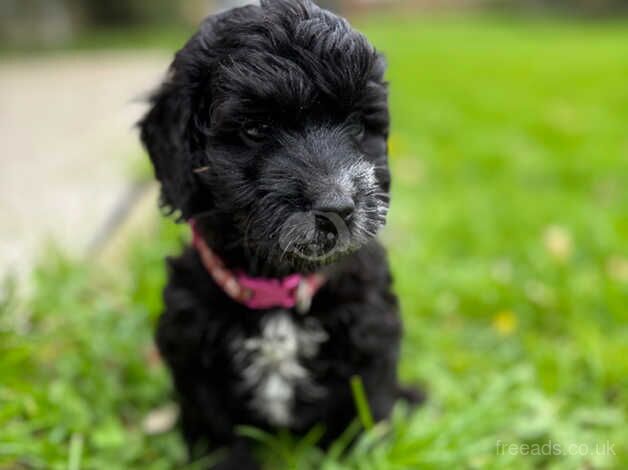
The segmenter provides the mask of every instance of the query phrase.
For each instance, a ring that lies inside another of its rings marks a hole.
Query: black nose
[[[329,213],[335,213],[345,221],[349,221],[355,209],[355,203],[352,197],[344,192],[338,191],[334,191],[325,194],[317,199],[311,207],[315,211]]]

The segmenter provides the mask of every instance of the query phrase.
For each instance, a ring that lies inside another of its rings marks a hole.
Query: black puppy
[[[140,124],[141,134],[162,187],[162,205],[192,224],[194,243],[180,257],[169,260],[169,281],[164,294],[166,309],[158,324],[157,341],[161,353],[170,368],[181,405],[181,422],[185,439],[193,453],[227,445],[231,452],[219,468],[257,468],[247,442],[236,434],[236,426],[244,424],[270,430],[283,426],[298,434],[321,422],[327,430],[320,445],[329,444],[356,416],[349,379],[360,375],[375,419],[385,419],[399,395],[413,395],[400,389],[396,375],[401,325],[385,252],[374,237],[385,221],[390,180],[387,162],[388,108],[383,59],[359,32],[354,31],[345,20],[307,1],[269,0],[206,18],[197,34],[177,53],[165,81],[152,100],[152,107]]]

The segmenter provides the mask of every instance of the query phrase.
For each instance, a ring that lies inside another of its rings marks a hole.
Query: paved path
[[[159,82],[171,57],[167,53],[141,51],[137,52],[93,52],[21,59],[0,59],[0,277],[13,270],[23,277],[44,248],[46,240],[52,240],[74,253],[81,253],[128,189],[130,161],[142,152],[133,126],[145,108],[140,99]]]

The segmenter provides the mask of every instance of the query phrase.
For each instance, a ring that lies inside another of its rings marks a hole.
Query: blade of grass
[[[82,455],[83,447],[83,436],[80,434],[74,433],[71,438],[69,448],[68,466],[68,470],[80,470],[81,464]]]
[[[372,415],[366,396],[362,380],[360,376],[356,375],[351,378],[351,387],[354,400],[360,421],[363,427],[367,430],[373,429],[374,421]]]

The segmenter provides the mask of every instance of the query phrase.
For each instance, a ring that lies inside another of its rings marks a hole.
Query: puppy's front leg
[[[225,459],[221,461],[211,468],[214,470],[258,470],[262,468],[256,461],[252,451],[250,442],[244,438],[238,438],[231,446]]]
[[[365,305],[361,308],[352,309],[359,314],[354,315],[350,327],[351,344],[359,354],[361,366],[357,373],[361,377],[376,420],[386,418],[395,401],[402,400],[413,406],[421,404],[425,400],[425,395],[420,389],[399,383],[396,373],[402,329],[401,320],[396,307],[381,305],[379,310],[375,305]]]
[[[223,448],[227,455],[211,469],[255,470],[259,468],[254,459],[247,440],[237,436],[230,398],[232,392],[227,378],[230,373],[227,359],[224,355],[224,349],[219,340],[222,336],[219,331],[218,313],[207,311],[192,291],[179,286],[177,277],[181,272],[172,270],[170,283],[165,290],[165,310],[159,320],[156,337],[160,352],[170,369],[180,405],[180,425],[192,460]]]

